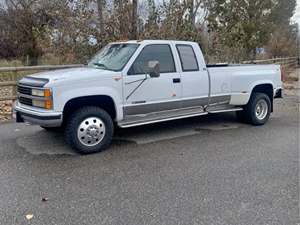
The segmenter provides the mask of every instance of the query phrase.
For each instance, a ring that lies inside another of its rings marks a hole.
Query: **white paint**
[[[250,97],[250,93],[232,93],[231,96],[230,103],[228,104],[232,105],[236,105],[238,106],[243,105],[247,102],[248,102]]]

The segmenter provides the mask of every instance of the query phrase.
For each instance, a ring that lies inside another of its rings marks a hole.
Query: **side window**
[[[188,45],[176,45],[177,51],[178,51],[181,62],[182,69],[184,72],[193,71],[199,71],[199,69],[197,59],[193,49],[192,46]]]
[[[128,70],[128,75],[131,75],[144,74],[147,72],[148,64],[149,61],[159,61],[160,65],[160,73],[167,73],[176,72],[175,65],[172,52],[170,46],[166,44],[154,44],[152,45],[147,45],[141,52],[132,65],[129,71]]]

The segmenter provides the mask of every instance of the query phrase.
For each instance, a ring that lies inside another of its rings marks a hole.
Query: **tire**
[[[244,109],[243,111],[237,111],[236,114],[237,118],[239,122],[247,123],[247,120]]]
[[[252,124],[252,125],[259,126],[264,125],[269,119],[271,112],[271,101],[268,95],[267,95],[263,93],[256,93],[256,92],[252,94],[250,99],[247,105],[245,106],[243,111],[241,111],[237,112],[237,116],[240,121]]]
[[[63,126],[57,127],[49,127],[39,126],[48,132],[62,132],[64,128]]]
[[[70,116],[66,124],[65,135],[65,139],[68,144],[76,151],[81,154],[89,154],[103,151],[109,147],[113,138],[114,128],[113,122],[109,114],[101,108],[92,106],[88,106],[79,109],[72,114]]]

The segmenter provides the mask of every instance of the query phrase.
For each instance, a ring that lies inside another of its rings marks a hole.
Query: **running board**
[[[127,118],[123,121],[117,124],[122,128],[126,128],[145,125],[150,124],[169,121],[187,118],[211,114],[226,112],[231,112],[244,110],[241,108],[229,108],[217,109],[209,111],[203,111],[203,109],[198,107],[194,108],[190,108],[177,110],[164,111],[159,113],[148,114],[135,116],[131,116]]]
[[[196,108],[176,109],[178,110],[161,111],[161,112],[143,115],[131,116],[127,117],[125,120],[118,124],[120,127],[125,128],[144,125],[149,124],[161,122],[174,120],[192,117],[204,115],[207,115],[208,113],[204,111],[202,107],[194,107]]]
[[[241,111],[244,109],[242,108],[231,108],[229,109],[218,110],[206,111],[210,114],[222,113],[229,112]]]
[[[199,116],[203,115],[207,115],[209,113],[205,112],[201,112],[203,113],[192,114],[180,116],[174,117],[165,118],[161,119],[145,121],[136,123],[119,123],[118,125],[122,128],[127,128],[132,127],[145,125],[150,124],[156,123],[169,121],[174,120],[182,119],[186,118]]]

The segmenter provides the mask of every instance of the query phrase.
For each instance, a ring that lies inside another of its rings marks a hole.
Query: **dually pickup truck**
[[[228,65],[224,64],[206,65],[202,52],[198,44],[193,42],[158,40],[143,40],[112,43],[104,47],[85,67],[44,72],[27,76],[18,81],[18,97],[15,107],[17,122],[27,122],[39,125],[47,130],[63,129],[66,141],[74,150],[84,154],[98,152],[107,148],[112,141],[115,125],[124,128],[209,114],[235,111],[240,121],[246,122],[257,126],[266,124],[273,109],[273,99],[282,97],[281,68],[277,65]]]

